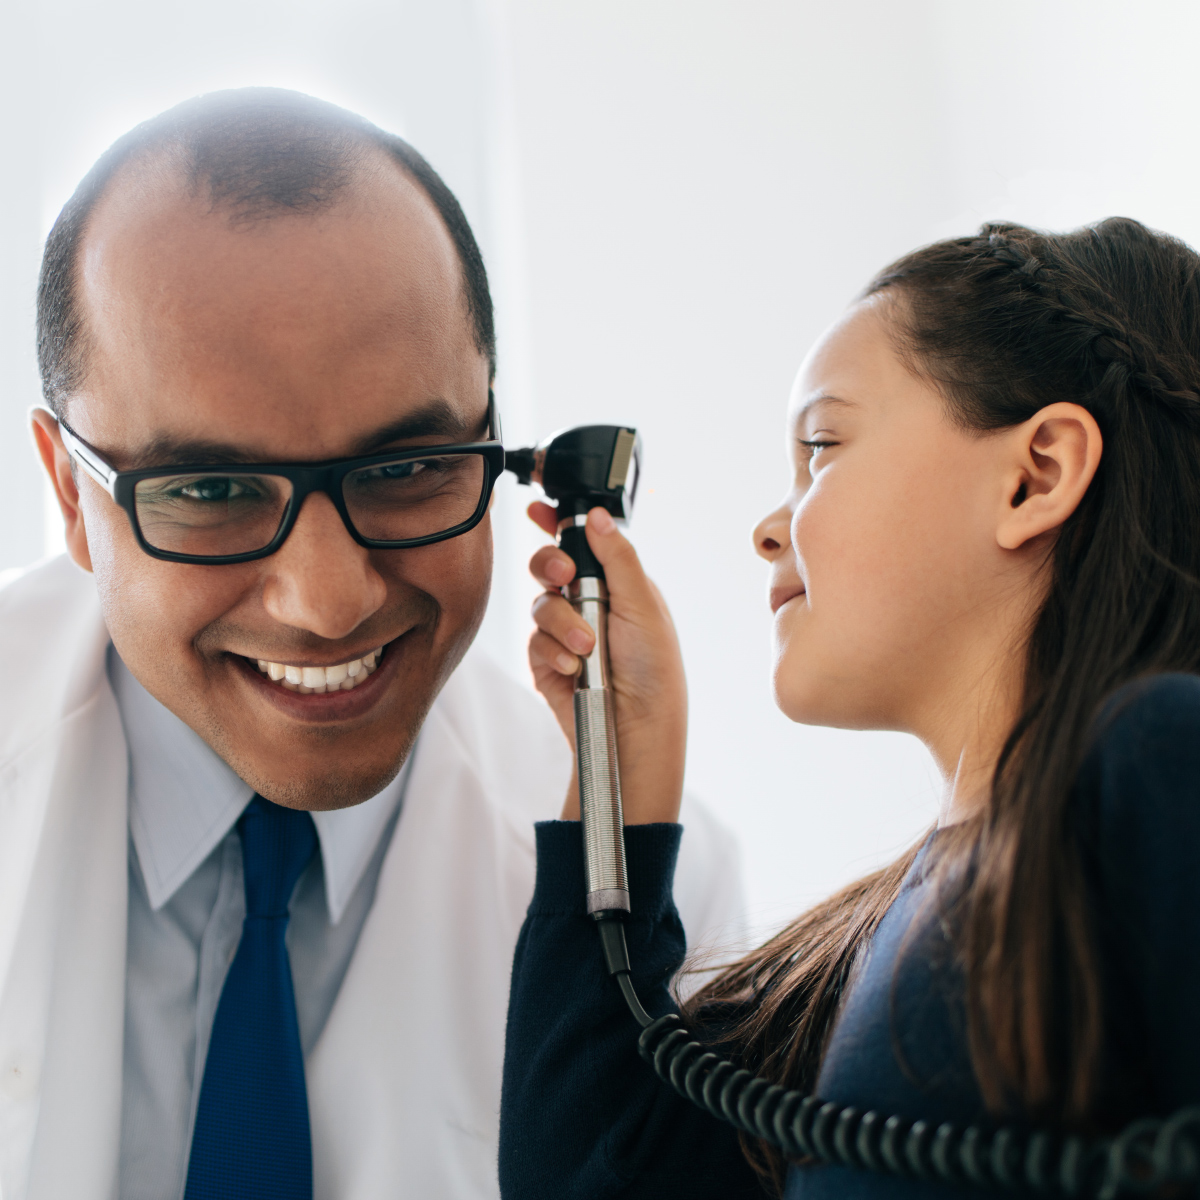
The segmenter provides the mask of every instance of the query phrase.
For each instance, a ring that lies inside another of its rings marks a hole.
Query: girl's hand
[[[657,588],[646,576],[635,551],[604,508],[589,512],[585,535],[594,554],[605,570],[610,600],[608,635],[625,824],[677,821],[681,799],[686,745],[687,695],[681,656],[671,617]],[[573,692],[580,656],[590,653],[595,638],[590,628],[558,591],[574,577],[575,567],[569,555],[552,545],[540,549],[530,561],[531,574],[548,590],[534,602],[533,615],[537,628],[529,642],[529,658],[536,686],[551,707],[570,743],[574,746]],[[559,516],[552,506],[534,502],[528,514],[546,532],[554,534]],[[579,820],[577,783],[573,778],[562,818]]]

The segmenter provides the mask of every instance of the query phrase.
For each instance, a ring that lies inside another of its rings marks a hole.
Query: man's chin
[[[327,811],[348,808],[366,801],[384,790],[396,778],[410,751],[406,748],[395,762],[370,768],[355,768],[315,769],[305,773],[297,772],[294,765],[290,771],[258,771],[251,765],[231,764],[242,779],[259,794],[276,804],[293,809],[309,811]]]
[[[397,714],[392,730],[378,727],[366,734],[339,737],[331,730],[318,730],[315,738],[270,737],[266,732],[255,738],[225,727],[208,728],[206,739],[215,752],[256,792],[276,804],[298,810],[321,811],[341,809],[364,802],[385,789],[397,776],[412,750],[425,714]],[[405,737],[396,736],[403,729]]]

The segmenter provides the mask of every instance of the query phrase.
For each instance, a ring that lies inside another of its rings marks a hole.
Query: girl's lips
[[[787,585],[772,587],[769,596],[769,602],[772,613],[777,613],[780,608],[789,601],[805,594],[805,586],[798,584]]]

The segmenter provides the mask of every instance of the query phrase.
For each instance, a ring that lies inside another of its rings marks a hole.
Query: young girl
[[[1063,236],[1003,224],[914,252],[882,272],[808,355],[788,412],[792,483],[784,502],[754,530],[755,549],[770,565],[776,703],[796,722],[912,732],[930,748],[946,781],[938,827],[918,847],[807,913],[701,990],[682,1012],[691,1031],[757,1074],[834,1102],[935,1123],[1003,1122],[1099,1134],[1200,1101],[1200,447],[1200,258],[1183,244],[1121,218]],[[538,826],[538,882],[515,959],[505,1068],[500,1169],[506,1198],[839,1197],[947,1195],[947,1185],[786,1160],[681,1099],[637,1056],[636,1026],[606,968],[584,902],[581,836],[573,792],[562,820]],[[671,896],[687,720],[683,672],[668,613],[613,521],[599,508],[588,517],[588,540],[607,573],[632,914],[626,925],[635,987],[652,1015],[667,1013],[685,942]],[[548,591],[537,602],[530,654],[538,686],[571,737],[573,673],[592,636],[558,591],[574,571],[564,553],[546,546],[531,566]],[[555,515],[544,504],[530,511],[551,532]]]

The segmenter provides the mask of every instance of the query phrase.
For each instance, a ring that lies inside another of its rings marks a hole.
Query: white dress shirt
[[[178,1200],[184,1189],[194,1119],[217,1003],[240,939],[244,914],[242,850],[235,824],[254,792],[194,731],[149,694],[110,647],[108,671],[129,747],[129,890],[126,1009],[119,1180],[121,1200]],[[321,849],[300,878],[291,903],[287,937],[303,1053],[312,1051],[331,1010],[372,903],[381,866],[399,813],[406,774],[406,769],[376,797],[348,809],[312,813]]]

